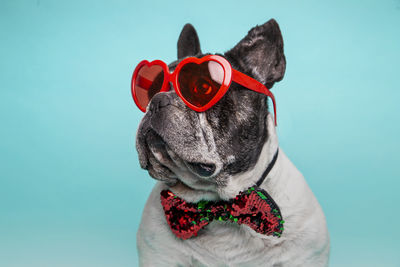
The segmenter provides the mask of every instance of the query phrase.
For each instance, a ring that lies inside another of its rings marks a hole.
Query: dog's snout
[[[171,104],[171,100],[169,95],[165,93],[157,93],[152,99],[149,107],[150,111],[154,112],[163,107],[165,107]]]
[[[210,176],[214,173],[216,168],[215,164],[208,164],[196,162],[188,162],[187,164],[190,169],[194,172],[201,176],[205,177],[209,177]]]

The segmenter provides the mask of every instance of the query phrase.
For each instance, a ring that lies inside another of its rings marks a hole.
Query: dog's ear
[[[275,20],[271,19],[263,25],[257,26],[251,29],[245,37],[232,49],[225,53],[225,56],[245,72],[251,75],[256,79],[264,84],[267,88],[271,88],[275,82],[281,81],[285,73],[286,63],[283,48],[283,40],[279,26]]]
[[[178,47],[178,59],[190,56],[193,56],[201,53],[200,44],[198,36],[196,31],[192,25],[188,23],[183,28],[180,34],[177,45]]]

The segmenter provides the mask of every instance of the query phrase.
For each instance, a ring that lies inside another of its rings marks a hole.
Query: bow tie
[[[267,192],[256,186],[239,193],[232,201],[220,201],[216,202],[203,200],[197,203],[189,203],[177,196],[169,190],[163,190],[161,193],[161,203],[163,207],[167,221],[173,233],[178,237],[184,240],[196,236],[200,230],[214,220],[234,222],[238,224],[243,224],[247,225],[257,232],[262,234],[280,237],[283,231],[283,220],[279,208]]]

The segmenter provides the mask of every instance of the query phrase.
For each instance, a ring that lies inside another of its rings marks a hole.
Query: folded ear
[[[232,49],[225,53],[225,56],[233,63],[245,72],[249,74],[254,78],[263,83],[267,88],[271,88],[275,82],[281,81],[285,73],[286,63],[283,48],[283,40],[279,26],[275,20],[271,19],[263,25],[257,26],[251,29],[245,37]]]
[[[198,36],[196,31],[192,25],[188,23],[183,28],[179,37],[177,47],[178,45],[178,59],[190,56],[193,56],[201,53],[200,44]]]

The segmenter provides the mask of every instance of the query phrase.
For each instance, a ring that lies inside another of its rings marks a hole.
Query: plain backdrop
[[[176,42],[183,25],[188,22],[196,26],[203,52],[223,52],[231,48],[254,26],[275,17],[280,25],[284,39],[287,67],[285,79],[272,88],[277,100],[278,130],[281,146],[303,174],[324,209],[331,237],[331,266],[400,266],[399,190],[400,182],[399,158],[400,34],[400,0],[350,1],[265,1],[98,1],[0,0],[0,266],[52,267],[56,266],[111,267],[137,266],[136,234],[145,202],[155,182],[139,167],[135,145],[135,134],[142,114],[134,104],[130,92],[130,78],[135,65],[142,59],[160,59],[169,62],[176,58]]]

